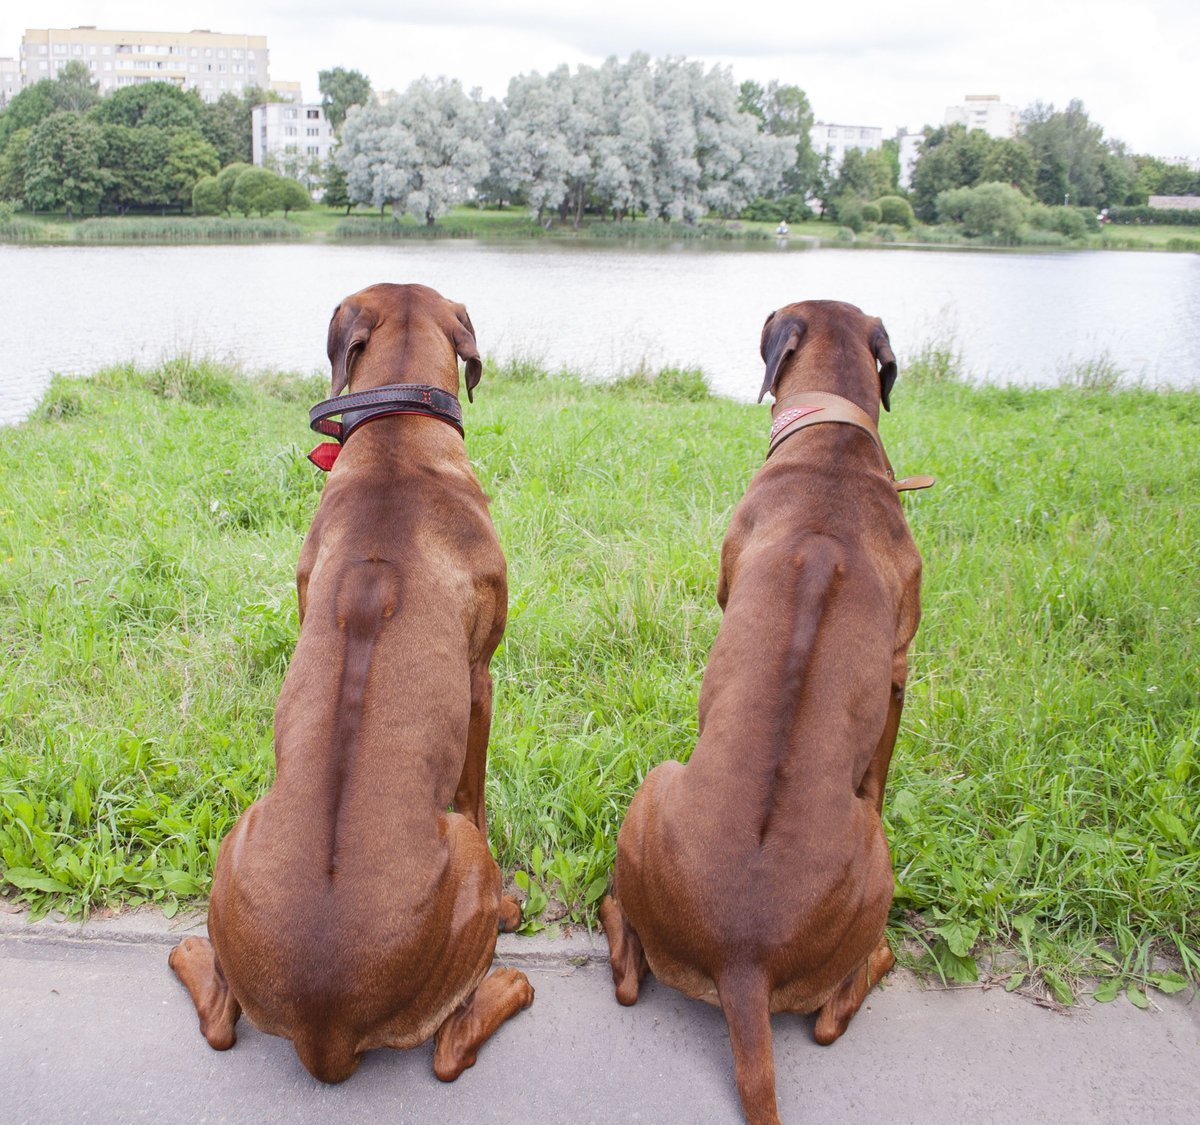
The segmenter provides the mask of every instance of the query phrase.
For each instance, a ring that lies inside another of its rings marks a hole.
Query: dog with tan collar
[[[778,1122],[770,1018],[772,1012],[817,1013],[815,1038],[826,1045],[842,1035],[867,993],[895,963],[883,931],[893,895],[893,875],[881,818],[885,784],[904,699],[908,648],[918,626],[921,561],[901,508],[897,490],[932,484],[928,477],[896,482],[876,429],[881,402],[886,409],[898,367],[881,321],[841,302],[810,301],[784,307],[768,317],[760,341],[766,372],[761,393],[776,396],[767,458],[735,510],[722,548],[717,598],[725,614],[699,692],[699,738],[687,765],[668,760],[650,772],[634,799],[619,834],[613,891],[601,906],[618,1001],[633,1005],[647,967],[664,983],[722,1008],[728,1025],[737,1085],[745,1115],[752,1124]]]

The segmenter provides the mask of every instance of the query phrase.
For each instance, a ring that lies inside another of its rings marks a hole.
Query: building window
[[[306,155],[314,156],[319,154],[319,146],[315,145],[307,145],[306,148]]]
[[[308,119],[318,119],[320,115],[320,111],[316,109],[309,109],[305,112]]]

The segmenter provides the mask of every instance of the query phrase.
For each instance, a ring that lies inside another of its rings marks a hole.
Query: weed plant
[[[88,242],[131,242],[180,243],[293,240],[304,237],[304,232],[299,226],[284,219],[199,217],[123,217],[87,219],[70,228],[73,240]]]
[[[1083,976],[1099,974],[1098,997],[1147,1004],[1146,986],[1174,990],[1200,978],[1200,683],[1195,672],[1200,613],[1200,462],[1195,453],[1200,395],[1187,391],[979,388],[945,376],[899,381],[882,434],[898,473],[932,472],[938,487],[903,500],[925,563],[923,621],[912,651],[909,693],[884,809],[897,879],[892,933],[913,961],[956,981],[989,975],[1069,1001]],[[0,882],[11,900],[76,914],[98,906],[157,902],[168,912],[207,893],[218,841],[272,777],[271,713],[297,630],[292,572],[325,478],[307,462],[306,405],[326,394],[326,381],[278,375],[254,383],[219,365],[184,358],[155,368],[111,367],[88,379],[56,379],[37,415],[0,436]],[[589,923],[610,875],[617,832],[633,792],[654,763],[688,756],[696,735],[696,694],[720,617],[715,602],[718,551],[732,508],[764,456],[768,409],[709,397],[697,372],[669,370],[597,386],[522,359],[490,364],[467,417],[467,440],[510,563],[508,632],[493,662],[497,693],[487,781],[492,844],[505,872],[529,893],[529,929],[556,919]]]

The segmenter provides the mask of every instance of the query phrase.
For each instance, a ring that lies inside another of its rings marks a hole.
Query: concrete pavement
[[[442,1085],[431,1073],[431,1044],[408,1052],[372,1051],[356,1075],[339,1087],[322,1086],[303,1070],[289,1042],[261,1034],[242,1018],[237,1046],[225,1054],[211,1051],[199,1035],[192,1003],[166,967],[167,949],[185,932],[197,932],[201,918],[167,921],[151,912],[81,926],[0,914],[0,1119],[8,1125],[51,1125],[58,1122],[440,1122],[717,1123],[741,1121],[725,1027],[719,1011],[649,982],[637,1006],[625,1010],[614,1001],[601,935],[539,940],[502,935],[498,959],[526,970],[538,994],[532,1007],[507,1023],[481,1051],[478,1063],[454,1084]],[[812,1042],[812,1019],[777,1015],[773,1021],[779,1103],[784,1122],[1005,1122],[1104,1123],[1193,1121],[1200,1115],[1200,998],[1156,996],[1152,1011],[1139,1011],[1123,1000],[1056,1013],[996,989],[926,990],[913,975],[896,971],[861,1011],[842,1040],[825,1049]]]

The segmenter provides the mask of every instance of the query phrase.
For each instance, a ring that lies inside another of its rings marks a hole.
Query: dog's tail
[[[778,1125],[779,1119],[776,1103],[772,1032],[770,1021],[770,984],[763,969],[756,965],[728,966],[716,981],[718,995],[727,1024],[733,1056],[736,1081],[744,1114],[750,1125]]]

